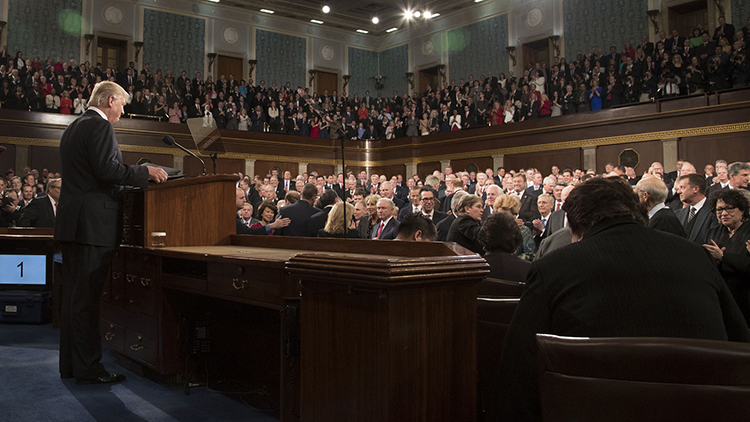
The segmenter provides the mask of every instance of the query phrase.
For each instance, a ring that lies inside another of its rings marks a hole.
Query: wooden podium
[[[479,255],[420,257],[427,249],[413,243],[407,256],[386,256],[396,248],[403,249],[404,242],[369,241],[371,249],[384,255],[337,256],[330,254],[302,254],[292,257],[287,264],[287,269],[300,284],[302,293],[301,314],[301,395],[300,420],[304,422],[345,421],[401,422],[406,421],[476,421],[476,286],[488,273],[487,263]]]

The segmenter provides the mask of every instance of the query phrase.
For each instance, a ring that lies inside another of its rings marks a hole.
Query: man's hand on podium
[[[166,172],[162,168],[156,167],[148,166],[149,180],[159,183],[166,181],[168,177]]]

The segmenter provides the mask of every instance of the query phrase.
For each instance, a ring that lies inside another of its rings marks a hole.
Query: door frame
[[[244,79],[247,83],[248,79],[247,73],[249,69],[248,59],[246,54],[242,54],[235,51],[231,51],[218,49],[213,50],[217,55],[216,60],[213,65],[214,69],[209,69],[207,74],[211,74],[215,82],[219,77],[214,70],[218,71],[218,57],[219,55],[242,60],[242,73],[241,77],[235,79],[239,81]],[[208,64],[208,60],[206,60],[206,64]]]
[[[516,50],[517,64],[513,67],[514,75],[517,77],[521,77],[527,61],[527,58],[525,52],[525,45],[543,40],[547,40],[548,56],[549,69],[554,63],[554,49],[549,38],[554,34],[550,31],[517,39],[517,45],[521,51]]]
[[[98,47],[100,37],[116,40],[125,41],[126,45],[126,57],[125,61],[126,67],[125,69],[118,69],[118,73],[126,70],[128,63],[132,61],[136,64],[135,69],[139,71],[143,68],[141,64],[143,62],[142,51],[139,55],[139,61],[136,61],[134,56],[135,50],[133,46],[133,36],[118,34],[102,31],[94,31],[95,36],[91,43],[89,54],[86,59],[90,61],[92,67],[96,67],[96,60],[95,58]],[[134,75],[132,76],[136,77],[139,75]]]
[[[417,70],[414,92],[415,95],[424,92],[425,87],[421,86],[420,83],[419,73],[425,70],[432,69],[444,64],[440,61],[437,61],[426,64],[417,67],[416,72]],[[439,68],[437,76],[438,80],[437,89],[442,89],[442,84],[440,78],[441,78]]]
[[[337,85],[336,90],[339,95],[341,95],[343,85],[341,69],[329,68],[327,67],[317,66],[313,68],[317,73],[318,71],[328,73],[335,74],[337,79]],[[317,75],[313,82],[313,86],[311,88],[312,93],[318,92],[318,80]],[[307,79],[310,75],[305,75]]]

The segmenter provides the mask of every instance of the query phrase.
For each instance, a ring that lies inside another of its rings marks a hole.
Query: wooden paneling
[[[571,149],[556,151],[541,152],[506,155],[504,158],[504,166],[506,171],[532,167],[539,169],[543,175],[549,174],[553,165],[557,165],[560,169],[569,168],[573,169],[582,166],[581,155],[581,149]]]
[[[476,158],[455,160],[451,160],[451,167],[454,172],[463,171],[471,164],[473,164],[477,167],[480,172],[485,170],[487,168],[492,168],[492,157],[480,157]]]
[[[643,142],[601,146],[596,149],[597,165],[597,173],[603,172],[607,163],[611,163],[618,166],[618,158],[621,152],[625,149],[632,148],[639,154],[639,164],[635,169],[636,174],[641,174],[646,171],[655,160],[663,163],[663,149],[661,140]],[[675,169],[665,169],[666,173]]]
[[[326,72],[322,71],[318,71],[316,75],[317,79],[317,92],[320,96],[324,95],[324,90],[328,90],[328,95],[332,95],[334,90],[338,90],[338,75],[335,73]]]
[[[150,159],[152,163],[164,166],[170,167],[174,167],[174,159],[172,155],[160,154],[149,153],[129,152],[122,152],[124,163],[130,165],[135,165],[141,158],[145,158]],[[187,158],[184,159],[195,159],[191,157]]]
[[[427,176],[431,174],[436,170],[440,170],[440,162],[427,162],[425,163],[421,163],[417,165],[417,173],[423,181]],[[412,177],[412,174],[409,174],[405,177]]]
[[[223,158],[219,157],[217,160],[216,174],[233,174],[241,172],[244,173],[245,169],[244,160]],[[187,176],[198,176],[202,174],[202,166],[198,160],[191,156],[185,156],[183,161],[184,167],[184,174]],[[207,174],[214,174],[213,164],[210,158],[206,157],[200,157],[205,161]]]
[[[678,143],[678,158],[687,160],[693,164],[700,173],[706,164],[714,164],[716,160],[722,159],[730,163],[737,161],[750,162],[750,146],[748,143],[748,138],[746,134],[726,134],[722,135],[682,138]]]
[[[276,167],[281,169],[279,173],[280,179],[283,175],[284,171],[290,171],[293,177],[297,176],[299,172],[299,167],[298,163],[285,162],[275,161],[269,161],[257,160],[255,163],[255,173],[264,178],[266,174],[270,174],[272,168]]]
[[[217,65],[218,70],[217,74],[220,76],[225,76],[226,80],[229,80],[229,76],[232,75],[236,81],[243,79],[243,60],[239,58],[232,57],[220,55],[218,56]]]
[[[61,163],[59,151],[59,148],[55,147],[33,146],[29,148],[29,163],[30,167],[40,170],[40,174],[43,167],[56,172],[61,170]],[[20,172],[23,169],[15,169]]]
[[[15,145],[11,144],[1,144],[6,149],[0,153],[0,177],[4,177],[7,170],[15,168]],[[48,169],[51,171],[59,171],[59,167],[52,169]],[[41,174],[41,169],[39,169],[39,170]]]
[[[325,175],[334,173],[334,166],[332,165],[316,164],[309,164],[308,167],[308,172],[310,173],[314,171],[318,173],[318,175]]]

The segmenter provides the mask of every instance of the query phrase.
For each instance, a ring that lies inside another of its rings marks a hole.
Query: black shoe
[[[76,385],[101,384],[109,384],[118,382],[123,381],[127,378],[122,374],[108,373],[92,378],[76,378]]]

